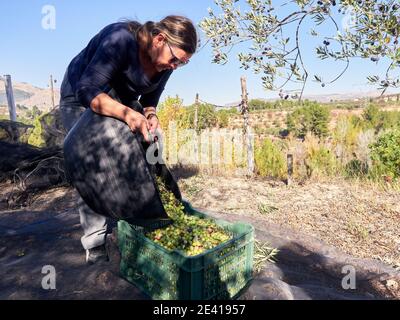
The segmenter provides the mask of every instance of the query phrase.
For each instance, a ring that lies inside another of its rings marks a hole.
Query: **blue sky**
[[[106,25],[124,18],[137,19],[142,22],[149,20],[159,20],[169,14],[183,14],[197,23],[207,15],[207,7],[215,7],[213,0],[149,0],[145,1],[131,0],[116,0],[112,1],[98,0],[43,0],[16,0],[10,1],[2,0],[0,4],[1,17],[0,22],[1,37],[0,44],[0,75],[11,74],[14,81],[27,82],[40,87],[46,87],[50,73],[61,82],[65,69],[72,58],[81,51],[93,36]],[[231,62],[224,66],[211,64],[211,47],[207,46],[193,57],[190,64],[175,72],[168,83],[162,98],[168,95],[179,95],[187,105],[193,102],[196,94],[199,93],[202,100],[217,104],[223,104],[240,100],[240,76],[245,75],[248,79],[248,89],[250,98],[264,98],[277,97],[277,93],[268,92],[263,89],[259,77],[240,68],[233,55]],[[366,85],[366,76],[372,73],[382,73],[386,65],[360,60],[354,60],[345,76],[335,83],[324,88],[314,83],[308,83],[305,94],[313,94],[368,91],[374,89]],[[328,80],[340,69],[340,63],[318,61],[314,56],[315,43],[307,33],[309,29],[305,26],[302,35],[306,63],[311,72],[323,73]],[[46,30],[42,28],[42,8],[46,5],[53,5],[56,10],[56,30]],[[326,31],[332,31],[329,27]]]

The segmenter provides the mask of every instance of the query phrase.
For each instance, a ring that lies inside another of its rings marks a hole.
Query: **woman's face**
[[[153,64],[154,68],[159,72],[170,69],[175,69],[179,67],[188,63],[192,55],[187,53],[183,50],[177,47],[170,45],[163,34],[160,34],[153,38],[153,43],[149,53]]]

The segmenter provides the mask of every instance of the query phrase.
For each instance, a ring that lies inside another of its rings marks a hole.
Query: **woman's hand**
[[[128,111],[126,115],[125,116],[125,121],[132,131],[133,132],[140,132],[148,143],[150,140],[148,133],[150,129],[150,125],[148,121],[144,115],[132,109],[128,109]]]
[[[160,123],[158,117],[154,114],[150,114],[148,117],[148,122],[150,127],[150,131],[152,134],[159,133],[157,134],[162,134],[162,131]]]
[[[101,115],[113,117],[125,122],[130,128],[132,132],[137,132],[141,133],[146,141],[150,143],[150,139],[148,133],[150,129],[149,123],[144,115],[120,103],[104,93],[101,93],[92,100],[90,106],[93,111]]]
[[[158,118],[156,114],[156,108],[151,106],[144,108],[144,113],[148,121],[150,126],[150,130],[151,134],[155,134],[157,140],[157,135],[159,136],[163,134],[163,132]]]

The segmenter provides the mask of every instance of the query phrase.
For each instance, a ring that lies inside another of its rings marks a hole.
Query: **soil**
[[[257,274],[242,299],[400,299],[400,273],[397,269],[400,263],[400,237],[397,229],[400,216],[400,197],[398,191],[363,185],[358,183],[339,180],[308,182],[302,185],[295,184],[289,187],[280,182],[253,178],[206,175],[193,175],[177,179],[183,195],[195,207],[215,217],[233,222],[243,221],[254,225],[257,240],[268,243],[279,250],[276,263],[267,262],[261,272]],[[145,295],[119,275],[119,254],[114,235],[107,237],[112,259],[108,264],[86,266],[84,259],[84,252],[80,243],[81,231],[77,209],[77,194],[72,188],[64,187],[55,188],[30,196],[24,207],[9,208],[6,200],[13,187],[9,182],[0,187],[0,259],[0,299],[149,299]],[[39,284],[43,276],[41,270],[44,265],[54,265],[57,271],[57,290],[43,290]],[[357,272],[357,288],[345,291],[342,286],[344,266],[351,265]]]

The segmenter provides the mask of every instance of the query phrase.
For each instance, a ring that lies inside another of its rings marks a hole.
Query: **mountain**
[[[381,91],[377,90],[373,91],[359,92],[361,91],[353,92],[341,93],[323,94],[319,94],[311,95],[313,94],[304,95],[303,100],[307,99],[313,101],[317,101],[323,103],[327,103],[333,101],[357,101],[364,98],[377,98],[381,96]],[[239,105],[241,101],[234,102],[228,103],[223,106],[227,107],[234,107]],[[280,98],[271,98],[267,99],[263,98],[256,98],[257,100],[266,101],[270,102],[278,100]],[[398,92],[394,92],[389,90],[385,93],[384,97],[388,96],[392,94],[398,94]]]
[[[376,98],[380,96],[381,92],[377,90],[374,91],[358,92],[336,93],[328,94],[306,95],[305,94],[304,99],[306,99],[325,103],[333,101],[352,101],[361,99],[366,98]]]
[[[50,88],[43,89],[24,82],[12,82],[15,103],[26,107],[30,109],[31,108],[36,105],[40,110],[45,112],[49,111],[52,107],[51,92]],[[7,105],[7,98],[5,92],[5,79],[2,77],[0,77],[0,105]],[[58,105],[60,97],[59,89],[55,88],[54,87],[55,104]]]

